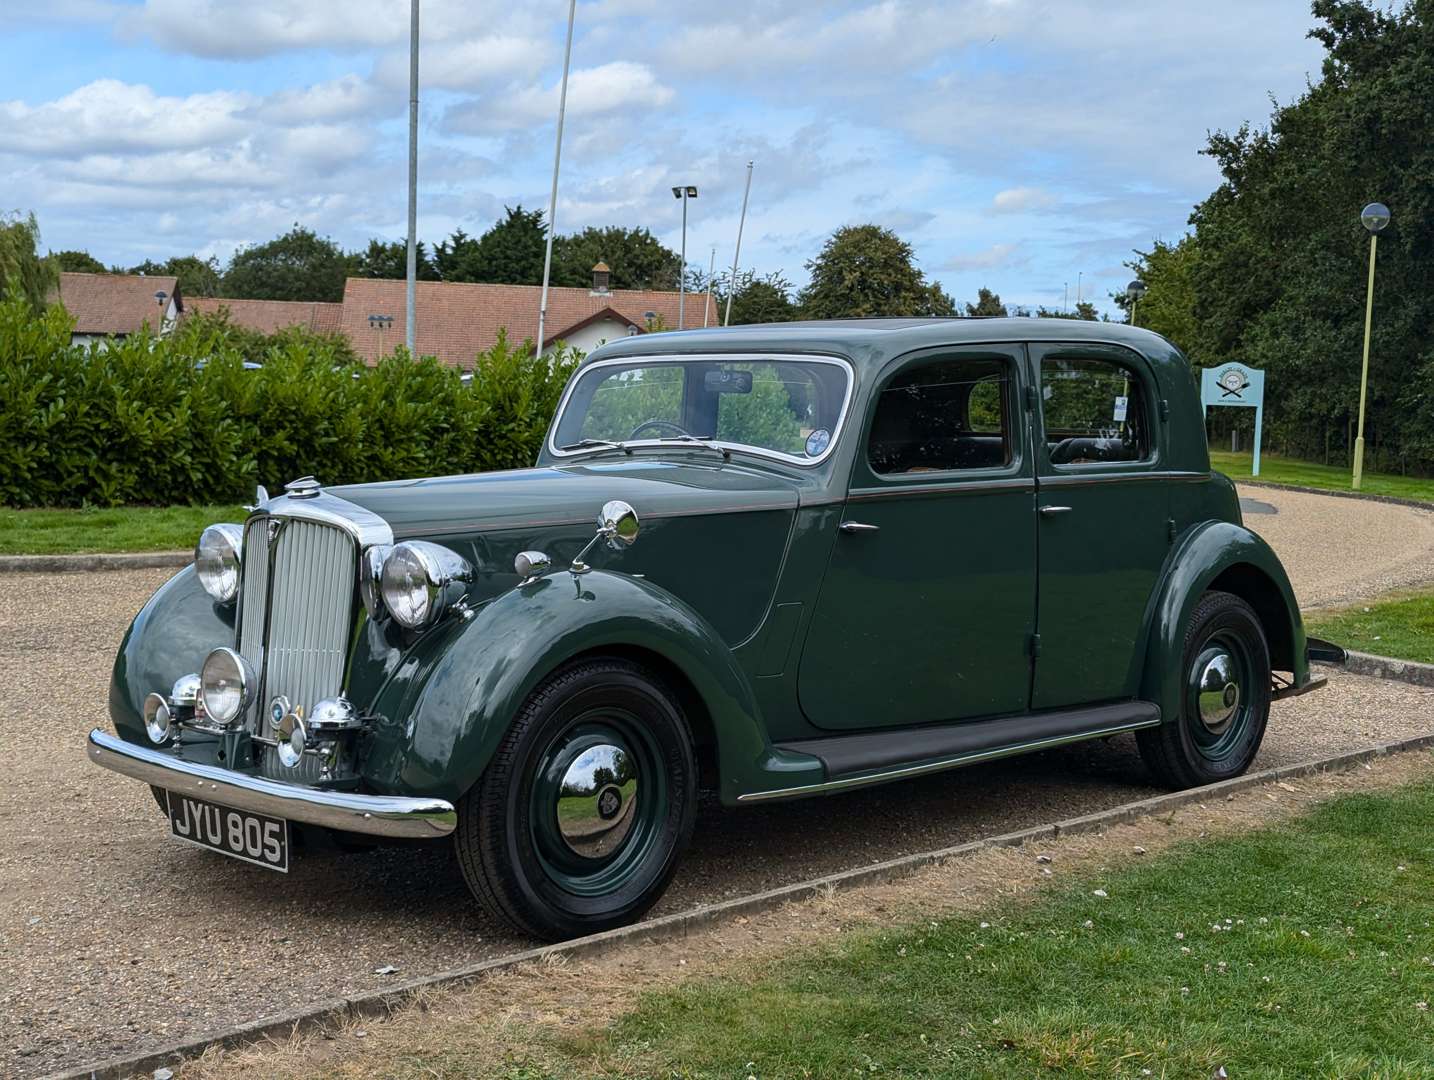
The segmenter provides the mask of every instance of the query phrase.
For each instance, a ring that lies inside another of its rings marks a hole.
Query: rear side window
[[[982,358],[947,358],[924,363],[902,370],[879,395],[873,419],[867,458],[874,473],[888,475],[998,467],[1011,461],[1009,365],[1003,360]]]
[[[1114,362],[1097,359],[1048,357],[1041,361],[1041,394],[1045,432],[1051,464],[1059,465],[1141,461],[1150,457],[1150,450],[1145,391],[1137,373]]]

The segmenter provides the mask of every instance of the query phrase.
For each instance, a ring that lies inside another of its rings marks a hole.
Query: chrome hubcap
[[[602,743],[586,749],[570,764],[563,775],[557,799],[557,820],[562,840],[574,854],[587,859],[602,859],[613,853],[629,834],[636,819],[639,789],[638,769],[634,757],[620,746]]]
[[[1199,717],[1203,725],[1212,733],[1220,734],[1229,726],[1239,707],[1241,692],[1236,673],[1237,669],[1234,658],[1222,650],[1203,656],[1203,665],[1197,669],[1196,684]]]

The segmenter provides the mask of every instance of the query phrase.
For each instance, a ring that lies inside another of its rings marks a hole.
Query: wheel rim
[[[540,758],[530,797],[530,817],[533,843],[545,873],[556,886],[577,896],[596,896],[616,891],[638,874],[659,839],[668,801],[667,780],[655,742],[635,717],[621,711],[607,709],[586,713],[550,742]]]
[[[1187,714],[1190,718],[1190,729],[1196,749],[1208,760],[1219,761],[1227,757],[1242,743],[1251,723],[1254,697],[1253,666],[1248,648],[1238,636],[1222,632],[1212,636],[1195,657],[1187,677]]]

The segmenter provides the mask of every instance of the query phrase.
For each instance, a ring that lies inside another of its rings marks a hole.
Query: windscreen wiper
[[[559,446],[558,449],[563,452],[570,452],[591,449],[618,449],[630,454],[631,450],[626,443],[617,441],[592,438],[585,438],[575,442]]]
[[[731,459],[731,450],[712,441],[715,436],[697,436],[690,434],[664,436],[654,441],[662,443],[675,442],[693,445],[697,445],[717,451],[726,459]]]

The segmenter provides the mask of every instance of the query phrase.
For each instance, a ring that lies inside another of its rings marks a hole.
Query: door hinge
[[[1041,636],[1037,633],[1031,633],[1029,641],[1029,650],[1032,657],[1039,657],[1041,650]]]
[[[1037,395],[1035,386],[1027,386],[1025,389],[1025,404],[1028,411],[1034,412],[1037,407]]]
[[[1163,398],[1159,400],[1158,410],[1161,421],[1166,421],[1169,417],[1169,404],[1168,399]]]
[[[1167,536],[1168,542],[1173,543],[1176,538],[1176,523],[1174,518],[1167,518]]]

